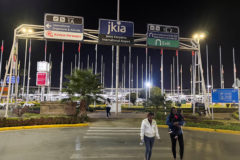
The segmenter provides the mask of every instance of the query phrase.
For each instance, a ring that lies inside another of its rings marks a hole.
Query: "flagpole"
[[[81,64],[80,59],[80,53],[81,43],[79,41],[78,52],[78,69],[80,70],[81,65],[80,67]]]
[[[163,49],[161,49],[161,92],[163,96],[164,92],[164,86],[162,85],[164,84],[163,80],[164,82],[163,77]]]
[[[235,56],[235,50],[233,47],[233,66],[234,80],[234,88],[237,88],[238,87],[236,83],[236,69]]]
[[[62,55],[61,68],[60,82],[60,92],[62,92],[62,88],[63,76],[63,70],[64,56],[64,40],[62,43]]]
[[[221,46],[219,46],[219,55],[220,65],[219,69],[220,67],[220,84],[221,90],[223,88],[222,83],[222,66],[221,53]]]
[[[173,88],[173,76],[172,78],[173,73],[171,72],[173,72],[173,68],[171,67],[173,67],[171,63],[170,72],[171,76],[170,74],[171,82],[171,95],[173,95],[173,90],[172,92]]]
[[[183,95],[182,82],[182,63],[181,65],[181,70],[180,68],[181,78],[181,95]]]
[[[177,64],[177,89],[178,101],[178,103],[180,99],[179,98],[179,61],[178,50],[176,50]]]
[[[175,58],[173,56],[173,95],[175,95]]]
[[[137,69],[136,67],[137,71],[136,76],[137,83],[137,87],[135,88],[137,88],[136,93],[137,107],[138,105],[138,88],[139,90],[138,81],[138,55],[137,57]]]
[[[103,55],[101,55],[101,83],[103,83]]]
[[[87,62],[87,70],[89,70],[89,55],[88,53]]]
[[[77,54],[73,54],[75,55],[75,59],[74,70],[76,70],[76,66]]]
[[[31,61],[31,40],[30,38],[29,45],[29,57],[28,70],[27,86],[27,96],[26,103],[28,103],[29,99],[29,91],[30,77]]]
[[[45,40],[45,56],[44,59],[46,63],[47,50],[47,40]]]
[[[111,84],[111,96],[113,93],[113,82],[114,74],[113,76],[114,72],[114,45],[112,45],[112,73],[111,77],[112,75]]]
[[[144,79],[143,81],[143,62],[142,64],[142,82],[141,80],[142,84],[142,88],[144,88],[143,83]]]
[[[50,92],[51,82],[51,66],[52,68],[51,61],[51,52],[49,55],[49,76],[48,89],[48,95],[49,97],[50,96]],[[51,99],[48,97],[48,101],[49,100]]]
[[[149,79],[149,83],[151,83],[151,56],[149,56],[149,75],[148,73]],[[150,85],[148,89],[149,93],[149,99],[150,97]]]
[[[130,108],[130,101],[131,87],[131,47],[129,47],[129,104],[128,102],[129,106]]]
[[[1,50],[1,54],[0,65],[0,81],[1,79],[1,75],[2,71],[1,73],[2,67],[2,59],[4,47],[4,40],[2,40]]]
[[[148,83],[148,75],[147,77],[148,73],[147,72],[148,72],[147,68],[148,64],[148,48],[146,48],[146,73],[145,83]],[[146,89],[146,102],[148,98],[148,94],[147,91],[148,93],[147,87],[145,87]]]

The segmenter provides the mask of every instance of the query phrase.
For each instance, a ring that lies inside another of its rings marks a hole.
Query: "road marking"
[[[139,135],[140,137],[140,133],[114,133],[116,132],[108,133],[104,133],[106,132],[100,133],[93,133],[89,132],[85,134],[88,135],[106,135],[104,136],[109,135]]]
[[[89,127],[89,129],[100,129],[105,130],[103,129],[112,130],[140,130],[140,128],[127,128],[113,127],[106,127],[102,126],[104,127]]]
[[[88,132],[136,132],[140,133],[140,131],[138,130],[88,130]]]

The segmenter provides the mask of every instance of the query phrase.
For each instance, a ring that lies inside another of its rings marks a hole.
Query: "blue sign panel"
[[[44,25],[44,36],[45,38],[54,39],[67,40],[82,41],[83,39],[83,28],[84,30],[83,21],[83,17],[75,16],[70,16],[54,14],[45,14]]]
[[[239,103],[239,90],[237,89],[213,89],[212,94],[212,102],[215,103]]]
[[[99,19],[99,42],[115,44],[133,44],[134,40],[133,35],[134,37],[134,23],[132,22],[125,21],[109,20],[103,19]]]
[[[11,83],[14,84],[15,84],[15,76],[12,76],[12,78]],[[9,83],[9,76],[7,76],[6,82]],[[17,78],[17,83],[19,83],[19,75]]]

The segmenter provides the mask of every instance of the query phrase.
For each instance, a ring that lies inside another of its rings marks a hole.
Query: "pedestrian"
[[[111,108],[111,101],[108,97],[107,99],[106,102],[106,109],[107,117],[108,119],[110,115],[111,117],[111,112],[110,114]]]
[[[182,127],[184,123],[184,119],[181,113],[177,113],[177,111],[175,107],[172,107],[170,113],[167,118],[166,123],[169,127],[170,131],[171,129],[170,135],[172,146],[172,152],[174,159],[175,160],[176,160],[176,146],[177,140],[178,140],[180,148],[180,158],[181,160],[183,159],[184,149],[184,144],[182,128],[180,127]]]
[[[152,148],[154,144],[155,136],[158,139],[160,139],[159,132],[158,134],[158,129],[156,121],[152,118],[154,118],[154,113],[150,113],[152,112],[148,113],[147,118],[142,121],[141,126],[141,131],[140,136],[142,144],[143,143],[145,143],[146,150],[145,151],[145,160],[150,160],[152,152]]]

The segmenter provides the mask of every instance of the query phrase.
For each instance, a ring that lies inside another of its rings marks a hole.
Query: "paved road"
[[[24,130],[0,132],[0,160],[80,160],[144,160],[144,147],[139,145],[139,127],[140,119],[105,119],[99,121],[93,122],[91,126],[80,128],[62,128],[46,129]],[[239,148],[240,142],[240,136],[216,133],[212,133],[191,131],[184,131],[185,147],[185,160],[239,160],[240,152]],[[159,128],[159,130],[162,140],[155,143],[152,160],[167,160],[172,159],[169,136],[166,129]]]

